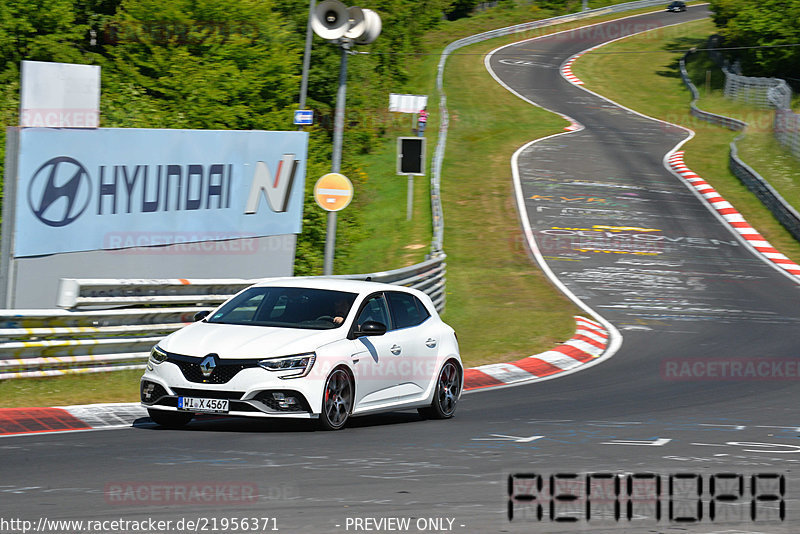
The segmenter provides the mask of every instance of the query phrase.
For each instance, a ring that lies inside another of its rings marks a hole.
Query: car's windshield
[[[328,290],[291,287],[252,287],[237,295],[209,317],[207,322],[214,323],[295,328],[322,330],[336,328],[343,324],[356,298],[355,293]]]

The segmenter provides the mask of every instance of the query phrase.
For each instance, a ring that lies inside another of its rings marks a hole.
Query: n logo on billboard
[[[262,193],[263,191],[273,212],[281,213],[286,211],[297,167],[299,163],[294,154],[284,154],[278,165],[274,178],[267,164],[261,160],[257,162],[244,214],[256,214]]]

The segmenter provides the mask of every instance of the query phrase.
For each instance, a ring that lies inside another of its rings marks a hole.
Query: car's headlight
[[[161,349],[156,345],[151,350],[149,360],[151,362],[154,364],[159,364],[167,360],[168,357],[166,352]]]
[[[258,362],[261,367],[270,371],[296,371],[289,374],[279,376],[279,378],[295,378],[305,376],[309,373],[316,359],[316,355],[312,352],[303,354],[265,359]]]

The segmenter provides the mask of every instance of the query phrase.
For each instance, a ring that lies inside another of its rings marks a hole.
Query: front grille
[[[178,366],[184,376],[188,381],[196,383],[219,384],[223,384],[229,381],[238,373],[244,369],[258,367],[258,360],[227,360],[216,358],[216,366],[208,377],[204,376],[201,370],[201,364],[207,357],[194,357],[168,353],[166,360]]]

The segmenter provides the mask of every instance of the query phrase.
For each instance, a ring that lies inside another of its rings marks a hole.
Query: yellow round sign
[[[344,175],[337,173],[328,173],[320,178],[316,183],[314,189],[314,196],[316,201],[321,208],[327,211],[339,211],[348,206],[353,196],[353,186],[350,180]]]

